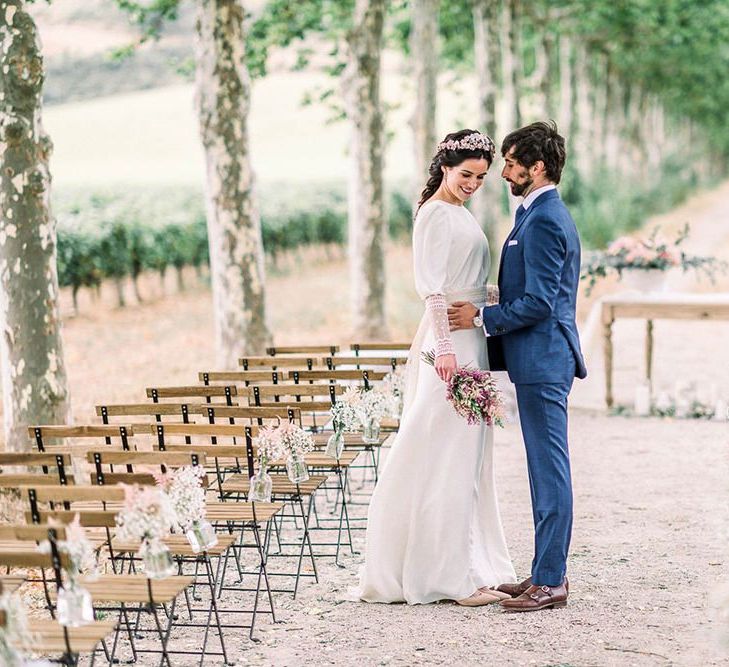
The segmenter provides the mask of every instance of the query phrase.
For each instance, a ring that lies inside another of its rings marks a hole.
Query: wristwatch
[[[480,314],[480,313],[475,316],[474,316],[472,321],[475,328],[479,328],[483,327],[483,320]]]

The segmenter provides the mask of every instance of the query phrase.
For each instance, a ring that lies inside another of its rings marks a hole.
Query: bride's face
[[[444,177],[445,183],[449,191],[462,202],[468,201],[481,186],[490,166],[487,160],[482,158],[478,159],[466,159],[459,165],[452,167],[444,167]]]

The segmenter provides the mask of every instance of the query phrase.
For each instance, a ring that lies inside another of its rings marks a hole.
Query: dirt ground
[[[599,341],[587,341],[590,378],[575,388],[570,422],[575,499],[575,521],[569,568],[571,596],[568,608],[525,615],[504,615],[495,605],[472,610],[445,603],[420,607],[371,605],[347,601],[347,589],[355,583],[362,556],[346,554],[344,569],[327,560],[321,565],[320,584],[305,582],[298,598],[277,595],[280,624],[261,623],[258,645],[239,637],[230,638],[238,665],[482,665],[679,665],[696,666],[729,664],[729,621],[718,619],[716,607],[728,595],[727,514],[729,423],[610,417],[602,409],[602,373]],[[94,403],[144,400],[145,386],[193,383],[199,370],[215,370],[209,291],[189,278],[188,291],[165,298],[155,297],[156,278],[143,287],[150,298],[143,305],[115,309],[110,288],[94,307],[84,297],[80,316],[66,318],[64,336],[76,422],[92,421]],[[270,322],[277,343],[348,341],[346,269],[343,258],[326,262],[305,254],[268,278]],[[718,391],[729,397],[729,323],[657,322],[656,327],[656,385],[671,387],[677,378],[696,382],[700,391]],[[523,445],[517,424],[496,433],[496,459],[500,502],[507,538],[518,575],[528,576],[533,536]],[[660,221],[675,226],[688,219],[693,223],[695,247],[726,255],[729,243],[729,183],[699,196]],[[390,337],[406,340],[421,315],[411,283],[409,248],[396,246],[388,249]],[[617,402],[631,403],[633,385],[642,373],[642,324],[622,321],[615,326]],[[673,287],[690,290],[707,289],[707,285],[684,282],[679,275]],[[580,312],[586,317],[591,303],[583,301]],[[361,550],[364,532],[358,531],[355,538]],[[64,312],[69,310],[68,295],[64,295]],[[715,289],[729,289],[724,279]]]

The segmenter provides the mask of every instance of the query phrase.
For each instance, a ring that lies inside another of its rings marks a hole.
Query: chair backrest
[[[350,370],[295,370],[287,372],[287,379],[291,380],[296,384],[303,382],[322,381],[333,383],[340,381],[360,381],[365,387],[369,387],[371,382],[380,381],[384,379],[388,373],[383,371],[377,371],[369,369],[352,369]]]
[[[248,400],[254,405],[261,405],[267,401],[285,402],[290,404],[291,400],[298,401],[303,398],[314,399],[318,397],[327,397],[329,405],[336,401],[336,396],[343,394],[346,388],[342,385],[312,384],[283,384],[258,385],[247,388]],[[309,410],[309,401],[301,401],[301,410]]]
[[[112,445],[112,439],[118,438],[123,449],[130,449],[129,438],[134,435],[134,428],[129,424],[99,425],[84,425],[36,425],[28,427],[28,434],[34,441],[38,452],[51,451],[59,445],[58,440],[77,439],[95,439],[104,438],[105,444]],[[65,441],[61,446],[66,446]]]
[[[334,356],[340,349],[338,345],[304,345],[302,346],[274,346],[266,348],[266,353],[271,356],[288,355],[302,355],[327,354]]]
[[[145,452],[124,452],[96,451],[87,453],[88,462],[92,464],[95,470],[91,475],[91,483],[103,486],[120,483],[150,485],[155,483],[154,473],[147,471],[139,471],[139,466],[157,468],[163,473],[167,468],[181,467],[191,465],[204,465],[207,457],[201,452],[169,452],[165,451]],[[126,466],[126,472],[113,471],[113,465],[121,465]],[[110,470],[105,470],[104,466],[108,466]],[[137,472],[133,469],[137,465]]]
[[[227,424],[194,424],[189,425],[181,424],[171,425],[157,424],[150,427],[152,432],[157,438],[157,446],[160,451],[173,452],[200,452],[215,460],[215,468],[219,479],[221,475],[217,459],[225,457],[246,459],[250,476],[254,473],[254,451],[253,438],[258,435],[259,428],[255,425]],[[208,442],[203,443],[187,444],[189,438],[209,438]],[[233,443],[219,444],[218,438],[232,439]],[[175,443],[175,437],[184,437],[186,444]]]
[[[52,480],[52,483],[73,484],[72,466],[71,457],[68,453],[52,452],[1,452],[0,457],[0,466],[37,467],[41,467],[42,473],[29,470],[25,472],[11,473],[0,473],[0,487],[7,488],[12,488],[29,483],[34,483],[41,479]],[[51,466],[56,468],[55,474],[50,472]]]
[[[235,405],[232,397],[237,395],[237,386],[228,384],[230,385],[218,385],[214,386],[206,385],[154,387],[146,387],[146,395],[156,403],[163,399],[170,399],[191,398],[202,399],[207,403],[212,403],[214,398],[227,405]]]
[[[386,342],[367,342],[351,343],[349,347],[357,355],[363,351],[373,351],[378,352],[389,351],[400,352],[400,353],[409,351],[412,343],[406,342]]]
[[[56,543],[66,538],[65,530],[62,526],[40,525],[20,525],[14,524],[0,526],[0,540],[7,542],[28,542],[27,549],[15,544],[11,546],[0,545],[0,566],[10,568],[18,567],[25,568],[53,568],[56,572],[56,581],[60,584],[61,579],[60,570],[71,568],[71,561],[67,554],[59,552]],[[47,539],[51,544],[51,549],[49,553],[40,552],[37,548],[36,543]]]
[[[251,423],[255,422],[262,426],[265,421],[274,421],[287,420],[301,423],[301,410],[297,407],[280,406],[268,407],[244,406],[235,406],[201,405],[192,409],[193,414],[199,414],[208,418],[209,423],[213,423],[217,420],[228,420],[230,424],[234,424],[238,420],[247,420]]]
[[[206,371],[198,373],[198,379],[206,385],[219,382],[232,383],[241,383],[248,386],[249,384],[263,382],[276,384],[285,380],[285,371],[262,369],[263,370],[223,371]]]
[[[407,361],[407,357],[385,356],[374,357],[364,356],[336,356],[334,357],[324,357],[323,364],[329,369],[334,369],[347,370],[347,367],[353,367],[357,369],[367,368],[372,369],[376,368],[380,370],[385,366],[392,370],[396,369],[398,365],[404,365]]]
[[[302,368],[311,369],[317,366],[321,363],[321,359],[317,357],[303,356],[290,357],[284,356],[247,356],[239,359],[239,365],[245,370],[260,369],[269,369],[273,370],[283,368]]]

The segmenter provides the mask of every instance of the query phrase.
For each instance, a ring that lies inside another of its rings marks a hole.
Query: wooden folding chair
[[[333,357],[340,349],[338,345],[304,345],[302,346],[272,346],[266,348],[266,353],[271,356],[290,355],[301,355],[328,354]]]
[[[283,507],[280,503],[233,503],[206,501],[206,515],[208,520],[217,527],[225,527],[229,536],[222,536],[221,543],[226,547],[219,555],[222,559],[222,571],[219,560],[216,574],[212,575],[212,564],[209,571],[213,583],[217,582],[218,598],[226,590],[247,590],[240,587],[226,586],[224,582],[229,558],[228,549],[233,551],[241,582],[244,572],[239,557],[239,552],[245,549],[256,549],[259,569],[254,573],[257,579],[255,588],[247,589],[255,593],[255,601],[252,610],[240,610],[236,613],[251,613],[251,623],[235,625],[217,623],[218,629],[222,634],[222,627],[247,628],[252,639],[254,631],[256,618],[259,613],[270,613],[275,622],[275,610],[266,565],[264,542],[260,536],[261,525],[265,525],[265,531],[269,530],[269,523]],[[203,445],[195,444],[178,451],[132,452],[89,452],[88,457],[96,469],[91,482],[101,485],[114,484],[122,482],[149,485],[155,483],[153,473],[138,471],[139,466],[159,466],[161,471],[168,467],[178,467],[186,465],[204,465],[206,461]],[[137,470],[131,473],[105,472],[103,467],[111,465],[137,466]],[[270,611],[259,609],[260,589],[264,583],[268,596]],[[245,544],[243,533],[250,529],[254,538],[254,545]],[[235,530],[240,537],[235,542],[229,539]],[[207,477],[202,480],[207,487]],[[216,555],[209,551],[208,556]],[[179,553],[181,558],[187,554]],[[214,596],[214,586],[211,590]],[[185,425],[189,428],[194,425]]]
[[[220,403],[231,406],[236,404],[233,399],[237,394],[237,387],[233,384],[211,386],[206,385],[151,387],[146,388],[146,395],[156,403],[164,399],[171,399],[194,398],[197,402],[214,403]]]
[[[269,383],[276,384],[285,380],[285,371],[263,369],[261,370],[225,371],[204,371],[198,373],[198,378],[204,385],[208,386],[217,383],[237,383],[246,386],[257,383]]]
[[[52,656],[56,661],[66,665],[77,665],[81,654],[91,654],[91,664],[93,664],[97,647],[117,628],[113,621],[95,621],[80,628],[69,628],[61,626],[56,620],[28,619],[29,643],[12,644],[13,648],[22,653],[30,653]],[[0,565],[10,568],[16,567],[50,569],[55,571],[57,585],[61,580],[61,571],[70,567],[70,561],[64,554],[60,553],[55,545],[57,539],[65,539],[65,532],[62,527],[11,525],[2,525],[0,529],[0,540],[11,540],[22,545],[47,539],[51,542],[51,553],[39,553],[34,545],[10,550],[0,547]],[[25,577],[15,577],[5,576],[0,579],[0,593],[12,594],[23,582]],[[5,612],[0,610],[0,628],[4,628],[8,620]]]
[[[398,365],[403,365],[407,362],[407,358],[403,357],[389,356],[337,356],[333,357],[325,357],[322,364],[331,370],[337,369],[340,370],[345,370],[349,368],[360,369],[366,368],[373,370],[386,368],[390,370],[395,370]]]
[[[398,356],[406,356],[411,346],[410,342],[356,342],[350,344],[350,350],[354,352],[357,357],[363,352],[375,352],[379,353],[388,352],[394,352]]]
[[[258,426],[219,424],[169,425],[158,424],[150,426],[157,439],[157,446],[160,451],[188,451],[194,449],[205,453],[209,459],[215,459],[217,475],[220,500],[248,501],[250,478],[256,473],[257,449],[252,441],[258,433]],[[309,521],[315,492],[326,484],[326,475],[314,476],[302,483],[292,483],[285,474],[275,474],[271,475],[273,484],[272,501],[283,504],[283,508],[273,519],[277,537],[278,553],[265,552],[268,559],[272,556],[291,557],[282,551],[284,547],[295,546],[298,550],[296,571],[292,573],[268,570],[268,577],[295,577],[293,589],[272,588],[272,592],[291,592],[295,598],[301,577],[312,576],[318,583],[318,575],[309,533]],[[295,526],[301,518],[303,528],[299,542],[291,543],[283,542],[281,535],[282,524],[285,519],[294,519]],[[176,444],[173,440],[185,436],[210,439],[206,443]],[[312,575],[302,572],[302,565],[308,551],[313,570]],[[231,459],[236,463],[232,471],[225,463],[225,458]],[[234,444],[220,444],[220,438],[232,439]],[[270,544],[267,533],[264,545]],[[231,479],[225,480],[227,470]],[[242,467],[240,461],[246,462]]]
[[[318,357],[306,356],[297,356],[293,357],[281,356],[249,356],[238,359],[238,361],[243,370],[260,370],[264,369],[277,370],[288,368],[294,368],[311,369],[320,364],[322,360]]]
[[[0,472],[0,488],[14,488],[28,483],[37,484],[74,484],[71,455],[67,452],[57,451],[52,453],[25,452],[21,453],[16,452],[0,453],[0,468],[11,467],[31,468],[18,472]]]
[[[176,619],[175,608],[179,595],[184,594],[194,581],[190,576],[172,576],[162,580],[153,580],[135,573],[125,574],[118,570],[112,558],[113,574],[105,574],[92,578],[85,576],[79,577],[79,582],[93,597],[95,610],[106,612],[119,612],[119,622],[109,657],[110,663],[116,661],[116,655],[122,630],[128,639],[133,660],[137,661],[139,653],[161,654],[160,664],[166,664],[171,667],[170,655],[181,653],[201,656],[201,663],[206,652],[207,634],[201,651],[188,652],[171,649],[169,645],[170,635]],[[33,524],[45,524],[51,521],[68,525],[77,515],[81,525],[87,528],[102,528],[109,532],[116,524],[116,516],[124,496],[123,486],[40,487],[25,487],[23,492],[29,503],[30,508],[26,513],[27,520]],[[134,638],[143,632],[157,634],[160,644],[160,648],[140,648]],[[139,616],[143,610],[149,612],[155,625],[150,631],[139,628]],[[72,508],[62,510],[41,508],[42,502],[52,506],[56,503],[61,503]],[[86,508],[92,500],[100,505],[100,509],[76,509],[75,504],[82,504]],[[128,613],[136,614],[137,620],[133,624]],[[112,606],[101,605],[102,600]],[[164,615],[159,613],[160,608],[164,609]],[[52,602],[48,600],[52,612]]]
[[[329,519],[320,516],[316,509],[316,503],[313,507],[317,524],[311,530],[337,530],[337,542],[312,542],[313,546],[328,546],[337,547],[334,554],[319,553],[316,555],[333,557],[339,566],[339,556],[342,546],[349,546],[351,553],[355,553],[354,548],[346,496],[347,492],[348,471],[360,452],[349,452],[345,451],[339,459],[332,458],[321,452],[313,452],[305,456],[306,464],[315,475],[334,475],[335,482],[333,486],[321,487],[334,490],[340,502],[335,504],[334,514],[338,505],[339,511],[338,518]],[[208,405],[195,407],[194,412],[201,414],[206,414],[210,423],[216,423],[216,420],[227,420],[238,424],[240,419],[245,423],[255,423],[262,425],[265,420],[286,419],[301,425],[301,408],[294,403],[289,404],[278,404],[274,407],[239,406],[233,407]],[[285,461],[275,462],[278,467],[285,470]],[[335,527],[328,527],[331,522],[335,523]],[[347,540],[343,540],[346,532]]]

